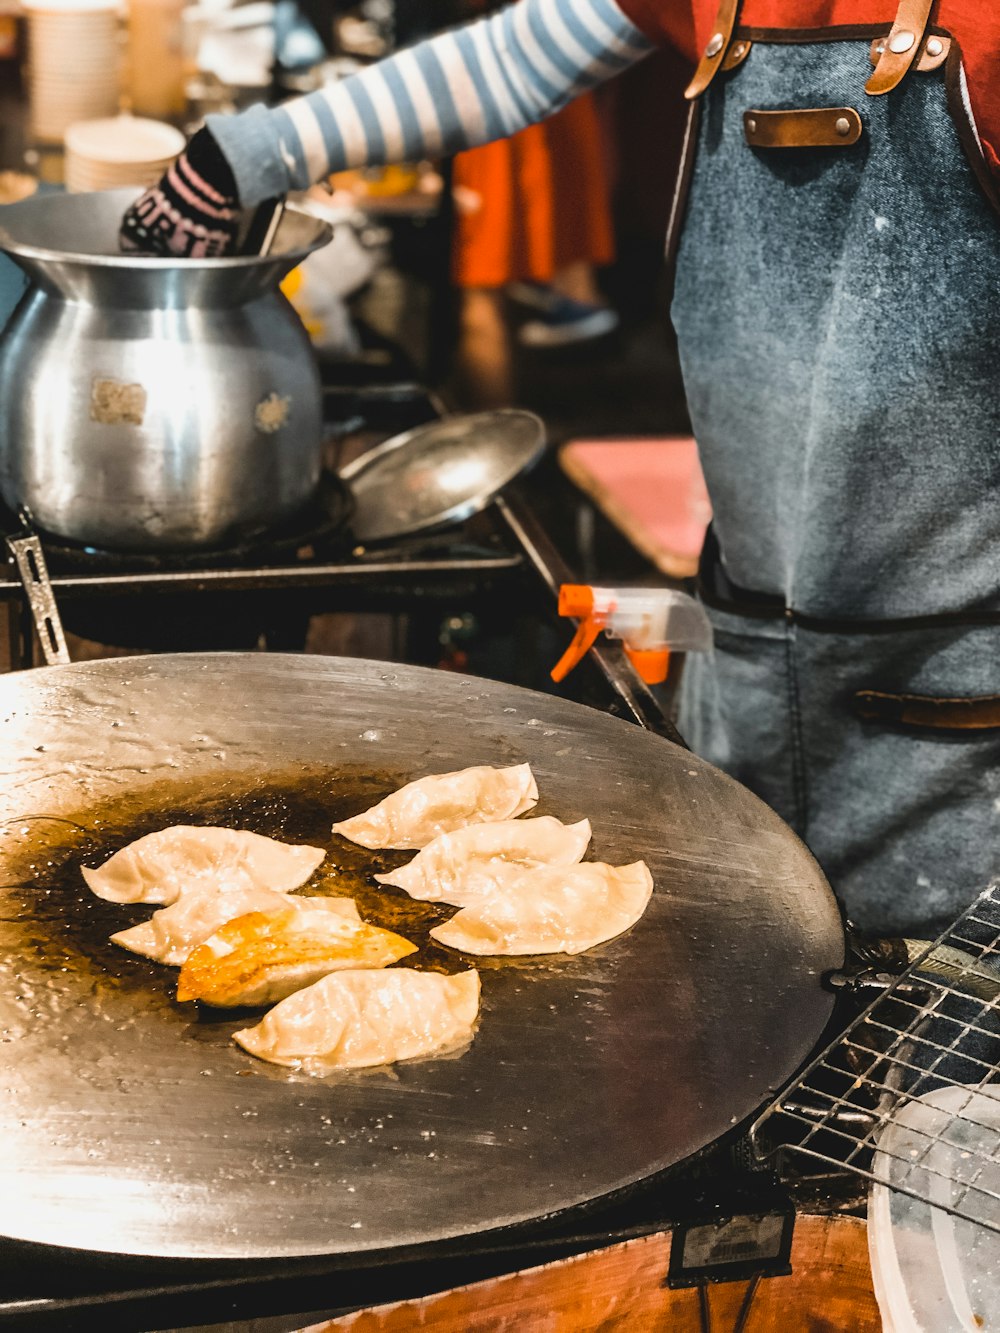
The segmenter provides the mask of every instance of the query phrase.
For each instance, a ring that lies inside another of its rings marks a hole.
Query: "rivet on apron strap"
[[[926,38],[919,56],[911,67],[918,72],[929,72],[935,70],[945,63],[951,49],[951,38],[933,33]],[[879,37],[872,41],[870,49],[870,58],[872,66],[877,66],[885,46],[885,37]],[[729,69],[728,56],[723,68]]]
[[[901,0],[892,27],[885,41],[876,67],[865,86],[865,90],[869,95],[876,96],[886,94],[896,88],[909,70],[920,50],[934,0]]]
[[[722,64],[722,69],[727,72],[738,67],[748,57],[753,43],[748,39],[741,39],[734,42],[727,52]]]
[[[720,0],[720,4],[711,33],[693,77],[683,95],[689,100],[697,98],[706,90],[721,67],[734,30],[741,0]]]

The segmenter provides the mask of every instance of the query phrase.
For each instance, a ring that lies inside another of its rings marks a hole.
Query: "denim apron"
[[[950,921],[1000,869],[1000,692],[1000,225],[963,150],[953,112],[963,84],[957,59],[926,73],[913,68],[888,96],[866,96],[872,38],[756,37],[741,65],[719,73],[703,97],[673,307],[689,404],[716,518],[703,563],[703,591],[716,632],[713,654],[688,659],[681,688],[680,727],[691,747],[757,792],[791,824],[815,853],[856,926],[873,933],[925,933]],[[757,109],[856,108],[863,132],[850,147],[751,148],[743,117]]]

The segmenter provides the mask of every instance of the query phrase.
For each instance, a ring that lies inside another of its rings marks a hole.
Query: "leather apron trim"
[[[900,0],[895,20],[887,36],[876,67],[865,86],[865,91],[872,96],[884,95],[898,86],[909,70],[921,48],[934,0]]]
[[[722,64],[722,69],[727,72],[738,67],[749,55],[752,45],[750,41],[741,39],[733,41],[727,52]]]
[[[718,543],[711,525],[706,533],[696,585],[697,596],[708,608],[749,620],[784,621],[814,633],[841,635],[884,635],[936,629],[1000,626],[1000,610],[969,610],[890,618],[867,618],[825,617],[802,612],[786,606],[780,595],[745,589],[731,582],[722,567]]]
[[[914,70],[921,73],[933,71],[945,63],[951,48],[951,40],[948,36],[931,33],[926,36],[919,54],[913,65]],[[877,65],[884,49],[884,38],[877,38],[872,41],[870,51],[870,59],[873,66]]]
[[[862,121],[857,111],[849,107],[831,107],[827,108],[805,108],[789,110],[748,110],[743,113],[743,122],[746,141],[752,148],[768,148],[787,149],[821,147],[845,147],[856,143],[862,134]]]
[[[983,194],[994,211],[1000,215],[1000,184],[986,162],[968,98],[960,44],[952,37],[945,67],[945,88],[948,108],[966,158],[979,184]]]
[[[685,218],[691,182],[695,164],[701,108],[701,101],[693,101],[688,105],[687,119],[665,237],[665,258],[668,269],[675,261]]]
[[[1000,695],[948,698],[907,694],[895,694],[865,689],[854,693],[854,710],[862,720],[889,724],[907,729],[970,732],[1000,730]]]
[[[696,586],[699,599],[712,609],[746,619],[767,620],[781,620],[815,633],[842,635],[879,635],[951,628],[1000,626],[1000,611],[972,611],[948,612],[893,618],[840,618],[817,616],[785,607],[782,599],[768,594],[756,594],[734,589],[743,596],[723,597],[699,579]]]
[[[701,96],[709,86],[722,65],[729,46],[736,23],[740,0],[721,0],[710,36],[694,74],[684,93],[685,99],[692,100]]]
[[[795,45],[881,38],[885,36],[885,24],[872,24],[833,25],[823,28],[777,28],[743,25],[737,27],[734,34],[735,38],[777,45]],[[933,32],[944,31],[932,27]]]

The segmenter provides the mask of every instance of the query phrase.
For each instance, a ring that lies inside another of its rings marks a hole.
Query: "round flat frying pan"
[[[831,1012],[820,974],[843,963],[843,933],[833,896],[809,853],[777,816],[738,784],[669,742],[585,707],[505,685],[386,663],[223,653],[101,661],[0,677],[0,1029],[0,1235],[48,1244],[133,1255],[226,1258],[358,1253],[440,1241],[541,1218],[604,1196],[686,1159],[759,1108],[809,1053]],[[645,917],[626,935],[576,958],[478,959],[484,989],[479,1027],[469,1048],[452,1055],[316,1080],[253,1061],[229,1039],[253,1017],[178,1004],[172,997],[176,972],[115,949],[107,936],[150,912],[97,901],[78,874],[142,832],[176,822],[226,823],[331,849],[315,891],[352,892],[366,918],[401,931],[422,947],[410,965],[458,972],[470,961],[428,941],[427,930],[451,912],[375,885],[370,873],[407,856],[364,852],[331,835],[329,825],[416,776],[482,763],[505,765],[530,760],[541,793],[536,813],[593,821],[592,859],[648,862],[656,888]]]

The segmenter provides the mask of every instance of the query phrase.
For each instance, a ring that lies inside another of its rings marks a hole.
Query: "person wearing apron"
[[[756,0],[686,0],[520,0],[501,14],[398,55],[333,88],[278,109],[211,121],[185,160],[124,220],[123,244],[174,253],[221,253],[232,240],[236,210],[349,165],[458,149],[514,131],[669,41],[689,51],[697,62],[688,94],[692,112],[670,228],[677,259],[673,310],[689,407],[715,514],[699,582],[715,631],[714,652],[687,660],[681,687],[679,727],[694,750],[763,796],[808,842],[859,929],[877,934],[928,932],[946,925],[1000,867],[1000,225],[997,213],[1000,129],[1000,15],[970,1]]]

